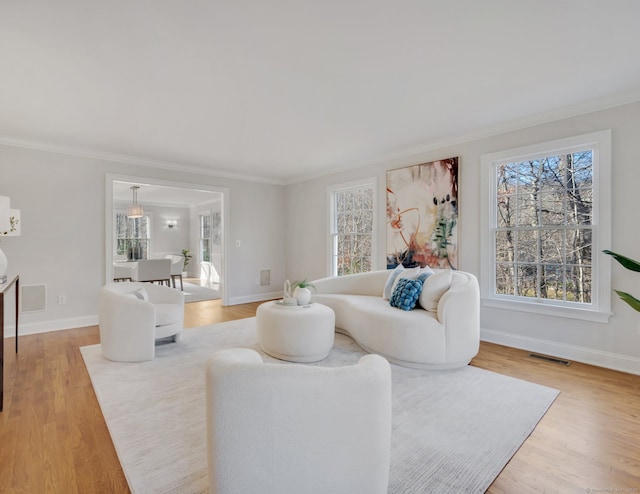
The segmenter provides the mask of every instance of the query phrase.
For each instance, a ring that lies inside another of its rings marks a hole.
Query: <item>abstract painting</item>
[[[433,268],[443,268],[458,269],[458,158],[454,157],[437,161],[415,165],[399,169],[387,171],[387,268],[393,268],[399,264],[409,267],[428,265]]]

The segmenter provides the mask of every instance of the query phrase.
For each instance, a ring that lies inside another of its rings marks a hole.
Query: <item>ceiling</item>
[[[0,143],[45,146],[136,162],[283,183],[410,154],[436,145],[514,127],[560,111],[586,107],[591,102],[626,102],[640,99],[640,3],[636,0],[297,0],[111,0],[103,3],[78,0],[1,0],[0,11]]]

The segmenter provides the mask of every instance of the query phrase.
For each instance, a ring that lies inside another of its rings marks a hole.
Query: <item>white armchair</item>
[[[390,366],[385,359],[377,355],[366,355],[355,365],[343,367],[324,367],[287,364],[264,363],[258,353],[249,349],[234,348],[213,353],[206,370],[207,446],[210,492],[216,494],[276,493],[281,494],[318,494],[387,493],[389,473],[391,426],[391,387]]]
[[[182,335],[184,316],[184,293],[172,288],[148,283],[122,282],[120,283],[110,283],[102,287],[99,297],[99,329],[103,356],[110,360],[124,362],[135,362],[153,360],[155,353],[155,340],[172,336],[174,341],[179,341]]]

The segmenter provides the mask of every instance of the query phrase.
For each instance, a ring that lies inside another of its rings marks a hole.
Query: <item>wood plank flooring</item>
[[[128,488],[78,348],[99,342],[97,326],[20,337],[20,354],[13,353],[13,339],[7,339],[5,350],[5,409],[0,415],[0,493],[82,493],[128,493]],[[561,394],[530,437],[512,459],[487,492],[494,493],[573,493],[600,492],[640,492],[640,377],[576,363],[568,367],[529,358],[527,352],[482,342],[480,352],[471,365],[556,388]],[[185,328],[254,316],[258,303],[222,307],[219,300],[186,304]]]

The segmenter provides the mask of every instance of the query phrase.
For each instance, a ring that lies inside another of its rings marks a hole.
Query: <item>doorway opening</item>
[[[114,277],[114,270],[122,269],[123,263],[134,261],[123,250],[125,246],[143,242],[147,246],[145,258],[162,258],[170,256],[182,256],[184,263],[182,277],[189,282],[219,291],[223,306],[228,304],[228,295],[225,286],[227,260],[225,253],[225,227],[228,223],[228,188],[196,184],[172,182],[146,177],[139,177],[108,174],[106,182],[106,211],[105,280],[109,283]],[[137,204],[141,207],[147,228],[128,228],[129,223],[140,223],[140,219],[127,219],[127,210],[132,201],[130,189],[137,185]],[[140,239],[135,238],[137,233],[145,236]]]

